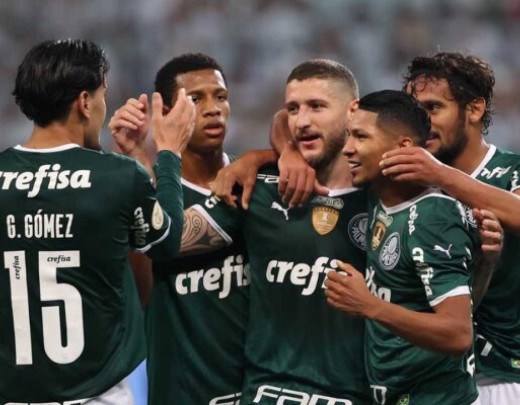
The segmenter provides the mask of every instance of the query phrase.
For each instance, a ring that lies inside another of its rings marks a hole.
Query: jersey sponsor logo
[[[240,393],[236,393],[229,395],[222,396],[220,397],[216,397],[210,400],[209,405],[239,405],[240,401],[241,393],[239,392]]]
[[[369,266],[366,271],[365,280],[367,287],[373,295],[378,297],[383,300],[387,302],[391,302],[391,289],[384,287],[378,287],[374,280],[375,273],[375,269],[371,266]]]
[[[250,284],[250,275],[249,264],[244,264],[243,255],[230,255],[224,260],[221,268],[214,268],[195,270],[188,272],[175,275],[175,291],[180,295],[186,295],[206,291],[218,291],[218,298],[221,299],[228,297],[233,286],[242,287]]]
[[[354,405],[351,401],[347,399],[336,398],[324,395],[307,393],[269,385],[261,385],[257,391],[253,403],[261,403],[264,398],[269,398],[276,399],[275,405],[285,405],[289,404],[302,405]]]
[[[419,216],[417,212],[417,207],[418,206],[414,205],[410,208],[410,213],[408,223],[409,231],[409,235],[412,235],[415,230],[415,226],[414,225],[415,221],[418,217]]]
[[[372,395],[374,399],[374,400],[377,404],[386,405],[386,401],[387,387],[378,385],[369,385],[372,390]]]
[[[205,200],[204,205],[209,209],[211,209],[215,207],[220,201],[220,199],[216,196],[213,195]]]
[[[312,199],[310,203],[315,205],[319,205],[326,206],[339,210],[341,210],[344,206],[344,201],[340,198],[336,198],[325,196],[317,196]]]
[[[278,183],[279,181],[279,176],[274,175],[258,174],[257,175],[257,179],[263,181],[264,183],[271,184]]]
[[[289,209],[291,208],[284,208],[281,204],[277,202],[273,202],[271,205],[271,209],[275,210],[280,211],[282,212],[287,222],[289,219]]]
[[[339,211],[333,208],[321,206],[317,206],[312,208],[312,224],[315,231],[320,235],[325,235],[329,233],[334,230],[337,224],[339,217]]]
[[[8,402],[4,404],[7,405],[80,405],[84,404],[92,398],[86,398],[88,399],[72,400],[61,402],[46,402],[42,403],[28,402]]]
[[[367,237],[368,217],[367,213],[356,214],[349,222],[348,227],[348,234],[350,239],[354,245],[363,250],[367,250]]]
[[[512,176],[511,181],[511,185],[510,189],[512,190],[517,188],[520,186],[519,179],[519,172],[516,170],[514,170]]]
[[[491,172],[488,168],[484,168],[480,173],[479,176],[488,179],[495,178],[499,178],[506,174],[511,168],[511,166],[509,166],[504,168],[500,167],[496,167],[491,170]]]
[[[375,225],[371,242],[371,247],[373,251],[377,250],[381,243],[383,239],[386,232],[386,228],[385,224],[381,221],[378,220]]]
[[[434,273],[433,268],[426,264],[424,260],[424,253],[423,249],[415,246],[412,250],[412,258],[416,264],[416,268],[419,272],[421,281],[422,281],[425,291],[427,297],[432,296],[433,292],[430,285],[430,282],[433,277]]]
[[[401,254],[399,232],[394,232],[388,237],[384,243],[379,255],[379,265],[385,270],[390,270],[394,268],[398,262]]]
[[[138,247],[142,247],[147,245],[147,235],[150,230],[150,225],[146,221],[144,217],[144,213],[142,207],[139,207],[134,210],[134,222],[130,229],[134,231],[134,236],[135,240],[134,244]]]
[[[284,261],[272,260],[268,263],[266,271],[266,278],[268,282],[281,284],[287,281],[294,285],[303,287],[301,294],[305,296],[313,294],[316,290],[321,275],[326,276],[329,271],[336,270],[338,267],[336,260],[325,257],[319,257],[313,264],[288,262]],[[325,276],[321,283],[321,288],[325,288],[323,284]]]
[[[67,170],[61,170],[61,165],[56,163],[52,165],[41,165],[36,172],[0,172],[1,190],[9,190],[13,187],[18,190],[27,191],[27,197],[30,198],[37,196],[42,188],[49,190],[60,190],[70,188],[74,189],[87,188],[91,188],[90,176],[91,170],[79,170],[75,171]]]
[[[450,251],[452,247],[452,244],[451,244],[446,248],[445,248],[441,246],[436,244],[435,246],[434,244],[434,251],[438,251],[443,253],[450,259],[451,259],[451,255]]]
[[[152,227],[156,230],[160,230],[162,227],[164,223],[164,214],[159,202],[156,201],[152,212],[152,219],[151,224],[152,222]]]

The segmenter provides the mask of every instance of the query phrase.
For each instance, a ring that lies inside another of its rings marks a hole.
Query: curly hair
[[[404,81],[404,89],[410,86],[412,94],[416,94],[417,89],[416,87],[417,83],[416,79],[422,76],[428,79],[434,78],[447,80],[450,90],[459,106],[464,108],[473,101],[479,98],[483,98],[486,103],[486,108],[482,119],[483,129],[483,133],[487,135],[488,129],[492,122],[492,115],[494,112],[492,104],[493,90],[495,82],[494,72],[488,63],[474,56],[457,53],[441,52],[431,56],[425,56],[417,57],[408,65],[407,72],[403,75]]]

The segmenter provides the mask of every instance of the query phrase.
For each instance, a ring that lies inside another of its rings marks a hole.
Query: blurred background
[[[226,150],[233,153],[269,146],[267,138],[271,116],[282,104],[285,79],[294,66],[310,58],[330,58],[346,64],[356,75],[362,94],[385,88],[400,88],[404,69],[413,57],[442,50],[472,53],[486,59],[494,68],[497,81],[495,89],[495,115],[488,135],[489,141],[520,153],[520,99],[517,95],[520,83],[520,0],[204,0],[2,0],[0,7],[0,150],[25,141],[33,126],[19,111],[11,94],[18,65],[29,49],[40,40],[73,37],[88,38],[100,43],[106,51],[110,62],[107,120],[127,98],[152,91],[156,71],[172,57],[185,52],[204,52],[217,59],[227,75],[232,115]],[[142,369],[131,378],[137,397],[137,405],[145,405],[145,388]],[[113,147],[106,126],[103,135],[105,148]]]
[[[492,143],[520,152],[520,137],[516,135],[520,124],[520,98],[516,96],[520,83],[520,0],[190,0],[18,0],[0,2],[0,149],[23,141],[30,133],[32,126],[19,111],[11,94],[18,64],[30,47],[41,40],[68,37],[81,37],[95,40],[106,49],[110,62],[107,121],[114,111],[130,97],[145,92],[151,92],[156,71],[173,56],[186,52],[204,52],[218,59],[228,79],[232,115],[226,150],[235,153],[258,147],[266,147],[270,118],[282,103],[285,78],[294,66],[310,58],[323,57],[337,60],[349,66],[359,80],[361,94],[385,88],[400,88],[402,75],[409,61],[416,56],[441,50],[473,53],[489,61],[494,68],[497,80],[495,102],[496,114],[488,136]],[[106,149],[112,147],[106,125],[103,136]]]

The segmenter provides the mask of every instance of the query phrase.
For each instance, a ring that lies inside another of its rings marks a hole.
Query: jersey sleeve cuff
[[[459,286],[455,288],[436,298],[430,301],[429,302],[430,306],[433,307],[439,304],[448,298],[464,295],[470,295],[470,290],[468,286]]]

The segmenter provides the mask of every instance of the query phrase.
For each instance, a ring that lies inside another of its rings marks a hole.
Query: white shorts
[[[121,382],[104,393],[85,402],[85,405],[134,405],[133,396],[129,385],[126,380],[121,381]]]
[[[480,405],[518,405],[520,402],[520,383],[504,382],[484,377],[477,376],[476,380],[479,393]]]

